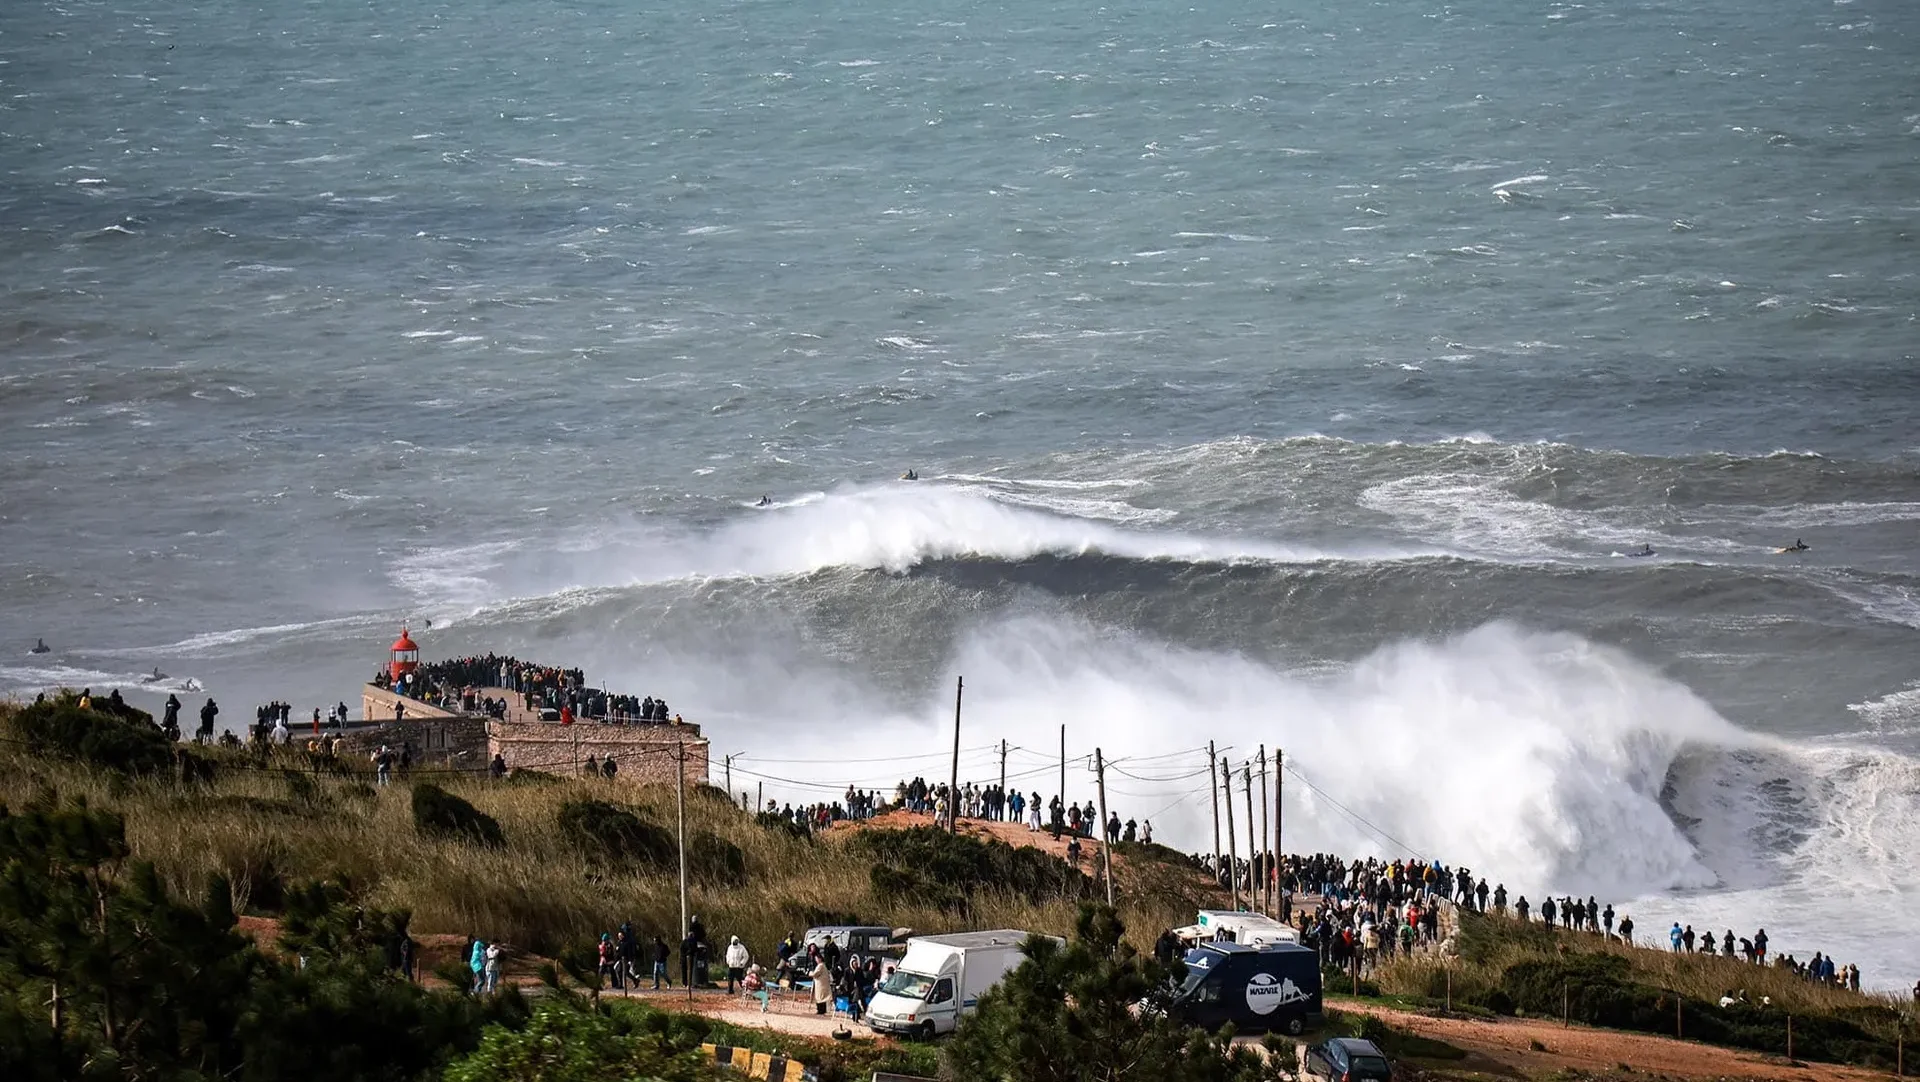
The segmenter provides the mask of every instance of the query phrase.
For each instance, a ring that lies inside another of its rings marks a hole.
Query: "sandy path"
[[[1780,1057],[1636,1033],[1571,1026],[1538,1019],[1443,1019],[1344,999],[1328,1005],[1340,1010],[1368,1013],[1415,1034],[1445,1041],[1529,1077],[1567,1068],[1605,1073],[1626,1064],[1636,1073],[1652,1072],[1671,1077],[1694,1079],[1815,1079],[1854,1082],[1887,1079],[1890,1074],[1815,1062],[1793,1067]],[[1545,1046],[1547,1052],[1532,1050],[1531,1041]]]

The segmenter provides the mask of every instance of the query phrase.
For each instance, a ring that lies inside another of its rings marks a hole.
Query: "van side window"
[[[1196,1002],[1207,1003],[1219,1002],[1221,996],[1222,978],[1215,977],[1204,982],[1200,987],[1195,997]]]
[[[953,981],[949,978],[943,978],[937,982],[928,999],[929,1004],[940,1004],[949,1002],[953,999],[954,991]]]

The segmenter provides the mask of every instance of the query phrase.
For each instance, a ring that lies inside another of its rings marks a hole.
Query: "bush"
[[[876,863],[871,881],[877,899],[922,899],[941,908],[953,909],[955,896],[969,897],[982,890],[999,890],[1036,904],[1053,899],[1079,900],[1092,897],[1092,879],[1038,848],[1014,848],[999,840],[985,841],[928,827],[899,831],[863,830],[852,844]]]
[[[429,783],[421,783],[414,786],[412,794],[412,812],[417,832],[424,837],[441,837],[467,841],[494,848],[504,845],[504,836],[498,822],[465,800]]]
[[[588,857],[636,863],[655,870],[677,867],[677,841],[672,833],[635,815],[631,810],[599,800],[581,800],[564,803],[558,814],[558,825],[569,842]]]
[[[94,709],[81,709],[75,700],[63,697],[21,709],[13,715],[11,725],[14,735],[37,753],[81,762],[97,768],[135,775],[163,774],[172,768],[174,751],[171,743],[146,714],[126,706],[120,715]]]
[[[746,856],[738,846],[710,832],[699,832],[689,839],[687,849],[688,874],[690,879],[709,885],[737,888],[745,885],[747,878]]]

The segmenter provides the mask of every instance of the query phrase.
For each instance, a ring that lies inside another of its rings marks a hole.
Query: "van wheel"
[[[1304,1023],[1302,1018],[1297,1016],[1288,1020],[1285,1026],[1285,1032],[1291,1036],[1298,1036],[1304,1031]]]
[[[930,1042],[934,1040],[936,1035],[936,1030],[933,1022],[929,1021],[922,1024],[918,1030],[917,1037],[922,1041]]]

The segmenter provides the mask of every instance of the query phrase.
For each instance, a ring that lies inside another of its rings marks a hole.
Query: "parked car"
[[[1308,1049],[1305,1060],[1305,1073],[1308,1078],[1328,1080],[1332,1082],[1391,1082],[1392,1068],[1385,1054],[1370,1041],[1354,1038],[1334,1038]]]

